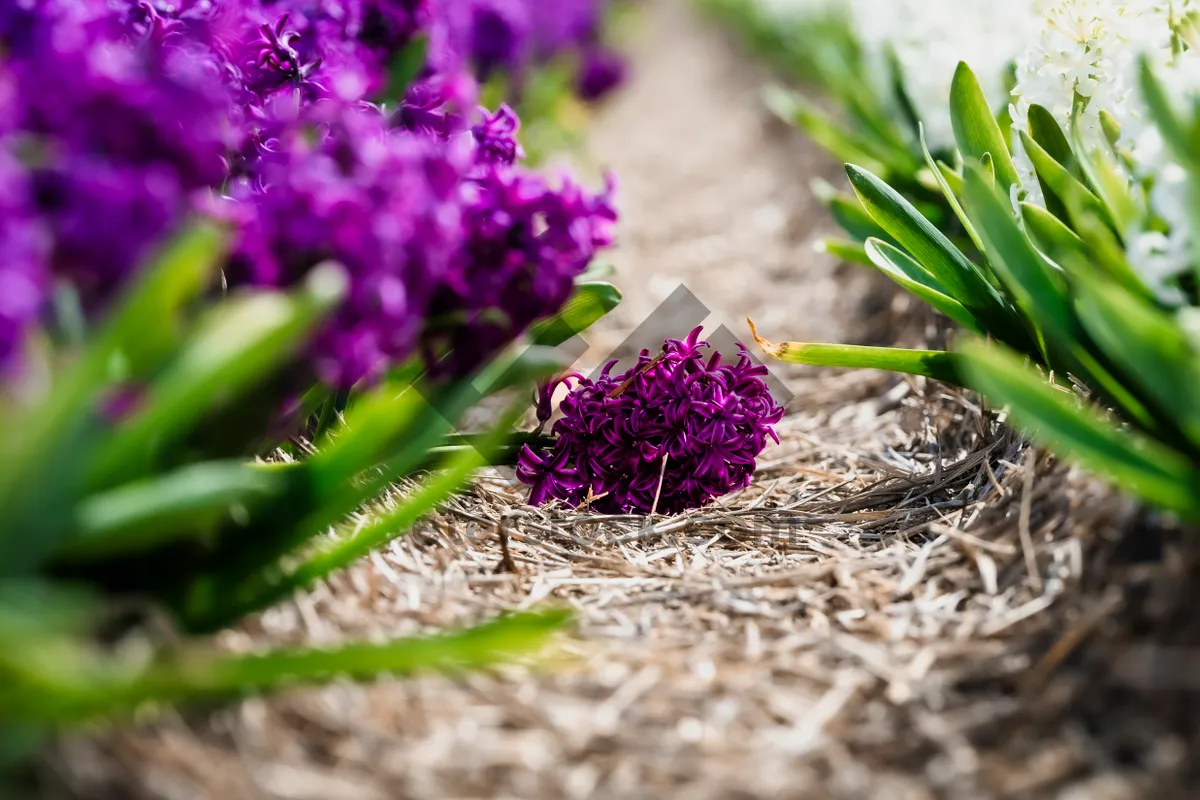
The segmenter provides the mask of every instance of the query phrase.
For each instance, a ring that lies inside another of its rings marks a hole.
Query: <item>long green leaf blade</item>
[[[1044,106],[1032,104],[1028,112],[1029,129],[1028,134],[1051,159],[1068,170],[1072,176],[1081,181],[1083,176],[1066,135],[1053,116]]]
[[[172,351],[183,334],[187,307],[211,278],[223,254],[226,237],[217,227],[201,224],[192,227],[166,247],[122,297],[75,364],[60,377],[42,405],[29,411],[1,409],[7,421],[0,443],[0,507],[6,511],[0,519],[0,574],[18,574],[40,562],[56,549],[72,529],[71,513],[86,486],[90,452],[99,437],[95,417],[102,389],[116,380],[147,375]]]
[[[877,268],[894,281],[915,295],[924,300],[937,310],[969,330],[979,331],[979,324],[971,314],[958,302],[946,294],[945,289],[920,265],[899,249],[877,239],[868,239],[865,248],[867,255]]]
[[[239,696],[306,682],[324,682],[343,677],[364,680],[384,675],[402,676],[431,671],[456,673],[466,670],[484,668],[537,653],[571,618],[567,611],[555,610],[516,614],[458,632],[408,638],[380,644],[356,643],[327,649],[295,648],[257,654],[230,656],[184,651],[137,671],[70,649],[57,648],[60,661],[54,670],[37,670],[38,660],[0,656],[0,667],[17,667],[20,679],[0,689],[0,714],[5,720],[70,723],[103,716],[128,715],[145,703],[174,703]]]
[[[1114,481],[1121,487],[1192,519],[1200,518],[1200,476],[1189,462],[1178,453],[1142,435],[1121,430],[1093,409],[1081,406],[1078,399],[1051,385],[1027,368],[1019,356],[997,346],[971,341],[960,346],[962,372],[969,386],[982,393],[995,405],[1009,407],[1014,421],[1057,452]]]
[[[1200,450],[1200,358],[1187,335],[1173,319],[1147,302],[1106,283],[1097,281],[1089,285],[1079,285],[1076,303],[1083,326],[1113,363],[1151,398],[1152,402],[1188,437],[1194,447]]]
[[[969,165],[965,168],[967,206],[983,241],[989,261],[1030,322],[1041,345],[1043,357],[1048,357],[1045,348],[1045,339],[1052,339],[1060,346],[1071,343],[1072,313],[1066,298],[1066,286],[1061,274],[1056,272],[1033,246],[1014,219],[1008,199],[992,186],[978,168]]]
[[[959,62],[952,80],[950,102],[951,117],[956,141],[964,156],[976,160],[982,160],[985,155],[990,155],[994,164],[995,175],[1005,194],[1013,184],[1020,182],[1001,129],[988,103],[978,79],[965,62]]]
[[[969,218],[965,213],[959,199],[962,187],[961,179],[948,168],[934,159],[927,145],[923,127],[919,130],[919,142],[928,167],[935,178],[947,202],[963,226],[972,242],[978,250],[982,251],[982,244]]]
[[[906,200],[879,178],[857,166],[848,164],[846,170],[852,185],[864,206],[875,220],[897,241],[944,287],[949,295],[963,305],[980,323],[997,332],[1012,328],[1020,323],[978,268],[973,264],[939,231]]]
[[[765,353],[782,361],[806,365],[863,369],[876,369],[927,377],[953,385],[962,385],[956,354],[950,352],[864,346],[791,342],[774,344],[760,337],[752,321],[749,321],[753,337]]]
[[[56,558],[70,563],[139,552],[178,539],[203,533],[228,513],[230,509],[281,492],[282,484],[272,472],[244,462],[211,462],[191,465],[167,474],[128,484],[87,498],[80,506],[76,515],[77,533]]]
[[[298,352],[319,320],[340,300],[346,286],[342,273],[320,271],[311,276],[306,290],[293,296],[265,292],[231,299],[216,308],[206,325],[202,326],[160,378],[153,383],[140,410],[116,432],[95,467],[92,478],[93,486],[102,487],[138,476],[151,467],[160,450],[190,432],[198,420],[218,406],[231,402]]]
[[[894,166],[890,164],[886,153],[880,153],[878,147],[842,127],[830,117],[796,94],[776,87],[767,87],[763,93],[764,102],[770,110],[782,119],[802,130],[820,146],[839,161],[865,164],[873,173],[890,174],[895,171]]]
[[[622,299],[620,291],[610,283],[598,281],[578,284],[574,292],[562,309],[553,317],[540,321],[531,327],[530,338],[537,345],[556,347],[588,329],[616,307]]]
[[[1033,165],[1046,196],[1055,200],[1061,208],[1070,211],[1072,199],[1081,207],[1094,213],[1109,224],[1114,224],[1111,214],[1103,202],[1065,167],[1051,156],[1025,132],[1021,131],[1019,135],[1026,153]],[[1070,221],[1064,217],[1064,222]]]

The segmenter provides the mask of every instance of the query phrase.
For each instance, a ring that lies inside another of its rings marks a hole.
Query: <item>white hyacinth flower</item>
[[[1158,130],[1153,126],[1139,89],[1139,59],[1145,54],[1170,94],[1181,104],[1200,90],[1200,53],[1180,49],[1174,35],[1180,18],[1194,7],[1192,0],[1060,0],[1046,7],[1044,31],[1018,59],[1017,81],[1010,110],[1015,125],[1026,128],[1031,104],[1045,106],[1066,131],[1076,105],[1080,109],[1077,123],[1085,147],[1108,148],[1100,122],[1101,110],[1110,115],[1121,128],[1116,147],[1127,163],[1126,176],[1132,184],[1148,188],[1146,199],[1149,210],[1167,227],[1166,234],[1152,227],[1124,232],[1128,243],[1127,258],[1151,288],[1165,301],[1176,301],[1182,297],[1169,283],[1190,264],[1185,172],[1169,159]],[[1017,141],[1014,156],[1022,186],[1014,190],[1014,198],[1045,205],[1031,162]]]
[[[1008,99],[1008,74],[1016,57],[1040,28],[1039,0],[829,0],[754,0],[763,13],[790,24],[834,11],[846,14],[867,61],[866,74],[861,77],[885,104],[896,105],[888,60],[891,53],[899,65],[904,93],[923,125],[928,143],[933,150],[953,148],[954,140],[949,111],[949,95],[952,78],[959,61],[967,61],[979,78],[989,100],[998,110]]]
[[[884,60],[890,50],[899,64],[904,91],[923,126],[930,149],[949,149],[955,146],[949,108],[950,86],[958,62],[967,61],[981,82],[985,94],[994,108],[1002,108],[1008,96],[1009,72],[1017,56],[1036,33],[1041,21],[1035,0],[1015,0],[1003,4],[988,0],[847,0],[864,49],[876,62],[871,70],[876,80],[889,78]]]
[[[1179,108],[1187,108],[1200,93],[1200,47],[1187,49],[1176,36],[1181,18],[1200,13],[1199,0],[854,0],[753,0],[764,12],[793,24],[835,11],[846,15],[868,61],[864,80],[885,104],[895,102],[888,61],[893,55],[899,65],[904,93],[923,125],[930,148],[937,150],[955,146],[949,111],[949,89],[958,61],[966,61],[977,75],[989,100],[999,109],[1007,99],[1014,127],[1027,130],[1030,105],[1042,105],[1068,131],[1075,107],[1081,109],[1077,123],[1085,146],[1109,148],[1100,121],[1101,110],[1111,116],[1121,130],[1116,146],[1123,159],[1117,165],[1143,195],[1153,218],[1140,230],[1125,231],[1130,262],[1164,301],[1180,296],[1170,282],[1192,263],[1185,172],[1169,158],[1157,129],[1152,124],[1139,89],[1139,59],[1146,54],[1167,91]],[[1032,162],[1015,136],[1011,146],[1020,184],[1013,187],[1011,200],[1045,204]],[[1016,84],[1009,98],[1007,88],[1008,69],[1015,64]]]

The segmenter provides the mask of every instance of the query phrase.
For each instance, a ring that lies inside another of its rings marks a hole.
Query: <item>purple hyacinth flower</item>
[[[471,128],[477,147],[476,161],[481,164],[502,165],[511,165],[524,158],[525,153],[517,138],[520,122],[517,114],[505,103],[493,115],[485,108],[478,109],[482,119]]]
[[[584,54],[577,80],[577,92],[584,101],[593,102],[601,99],[623,84],[627,76],[627,66],[623,57],[615,51],[601,47],[592,47]]]
[[[584,44],[593,42],[598,38],[606,0],[556,0],[552,2],[539,2],[535,0],[527,0],[538,5],[534,20],[534,47],[538,59],[548,60],[561,53],[573,50]]]
[[[36,325],[47,298],[50,282],[46,262],[49,239],[44,227],[36,217],[31,202],[28,176],[16,159],[11,157],[4,142],[0,140],[0,253],[4,254],[0,262],[0,378],[20,372],[22,354],[31,328]]]
[[[594,196],[564,177],[557,189],[537,175],[518,168],[484,164],[464,186],[463,221],[465,244],[432,300],[430,320],[422,339],[426,361],[435,375],[466,376],[512,342],[534,322],[557,312],[573,291],[575,278],[584,270],[598,249],[611,244],[617,214],[611,202],[615,187],[611,178],[605,191]]]
[[[552,427],[556,444],[540,454],[527,445],[520,454],[517,473],[521,481],[531,486],[530,503],[539,504],[553,500],[576,506],[585,502],[600,513],[674,513],[704,505],[721,495],[747,487],[768,438],[779,442],[773,426],[782,418],[783,408],[775,403],[763,378],[767,368],[755,364],[743,346],[735,363],[722,363],[720,353],[704,354],[707,343],[699,340],[701,328],[694,329],[685,341],[668,340],[657,357],[644,350],[636,365],[618,376],[611,373],[616,362],[609,363],[595,381],[574,373],[543,388],[538,410],[540,419],[556,386],[562,383],[574,384],[560,406],[561,416]]]
[[[411,352],[425,321],[431,297],[461,245],[459,186],[470,166],[471,148],[390,128],[381,115],[329,102],[316,105],[294,125],[284,129],[260,171],[261,190],[251,184],[243,187],[229,215],[240,229],[235,252],[225,272],[233,284],[293,286],[323,261],[334,261],[345,267],[350,279],[349,295],[314,343],[313,355],[319,376],[331,385],[345,386],[376,377],[391,364],[402,362]]]
[[[485,82],[499,69],[513,74],[521,71],[527,58],[532,30],[532,10],[526,0],[472,0],[471,25],[468,48],[470,57],[475,66],[477,78]]]
[[[395,53],[405,47],[419,31],[428,26],[434,13],[433,0],[357,0],[362,9],[357,38],[364,44],[388,53]]]

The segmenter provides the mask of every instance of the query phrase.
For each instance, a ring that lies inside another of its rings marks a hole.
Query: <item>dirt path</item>
[[[563,641],[561,665],[545,673],[512,668],[498,674],[307,690],[206,715],[156,721],[134,731],[65,742],[57,764],[81,796],[319,800],[482,797],[895,797],[1051,796],[1074,785],[1091,798],[1096,779],[1123,798],[1140,784],[1117,775],[1085,727],[1033,722],[1012,689],[1066,625],[1047,610],[1092,607],[1074,599],[1087,554],[1124,516],[1126,507],[1081,481],[1065,492],[1062,471],[1039,470],[1026,481],[1020,442],[984,421],[970,401],[935,389],[869,374],[781,372],[797,399],[753,486],[716,508],[642,529],[638,523],[531,511],[511,485],[495,475],[411,536],[326,586],[266,615],[255,629],[227,636],[231,646],[404,634],[429,626],[466,624],[496,612],[554,601],[575,607],[580,625]],[[615,261],[627,302],[591,339],[593,361],[610,352],[682,283],[710,313],[709,328],[725,325],[741,338],[747,313],[770,335],[845,341],[862,335],[863,304],[875,283],[812,252],[827,223],[809,197],[808,180],[837,170],[810,146],[768,122],[757,101],[762,79],[676,1],[650,4],[633,43],[636,80],[595,119],[590,150],[595,162],[621,175],[624,222]],[[518,574],[504,571],[493,524],[507,519]],[[1039,703],[1046,714],[1070,715],[1075,693]]]

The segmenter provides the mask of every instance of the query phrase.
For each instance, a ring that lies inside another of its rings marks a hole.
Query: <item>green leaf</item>
[[[774,344],[760,337],[754,325],[750,322],[752,335],[765,353],[784,362],[817,366],[883,370],[927,377],[954,385],[962,385],[956,354],[949,352],[849,345],[790,342]]]
[[[897,241],[946,289],[946,293],[961,304],[987,329],[999,335],[1020,323],[979,269],[966,258],[950,241],[893,189],[874,175],[854,165],[847,165],[846,169],[852,185],[864,206],[875,220]]]
[[[189,629],[201,631],[216,630],[253,611],[264,608],[289,596],[407,533],[419,519],[432,511],[456,491],[480,468],[488,464],[495,453],[513,433],[515,423],[529,408],[524,400],[505,414],[490,433],[478,445],[457,450],[443,467],[420,485],[410,496],[398,499],[387,509],[377,509],[368,523],[355,526],[290,570],[281,573],[272,566],[249,578],[236,587],[226,586],[214,593],[211,586],[191,600],[203,604],[184,611]]]
[[[981,161],[987,153],[993,159],[996,178],[1006,194],[1012,185],[1018,183],[1019,179],[1001,129],[987,102],[986,98],[977,78],[965,62],[960,62],[955,72],[951,87],[950,104],[951,116],[956,142],[965,157]]]
[[[1182,163],[1194,158],[1191,143],[1186,124],[1177,114],[1158,79],[1154,74],[1149,58],[1143,54],[1139,59],[1139,75],[1142,94],[1150,115],[1173,156]]]
[[[1138,386],[1142,388],[1153,404],[1185,434],[1194,446],[1200,447],[1200,359],[1183,329],[1168,315],[1144,300],[1103,281],[1078,286],[1076,305],[1083,326],[1113,363]]]
[[[223,257],[228,240],[227,232],[210,223],[196,222],[170,243],[153,261],[101,330],[95,350],[107,353],[118,351],[130,377],[146,376],[176,349],[187,331],[188,321],[185,312],[197,295],[211,282]]]
[[[1200,158],[1197,147],[1193,143],[1193,137],[1200,133],[1200,120],[1197,109],[1193,103],[1192,119],[1186,122],[1177,114],[1160,83],[1154,74],[1149,58],[1144,55],[1140,57],[1140,81],[1143,95],[1151,118],[1157,126],[1170,153],[1188,172],[1188,204],[1193,230],[1200,230]],[[1194,274],[1200,279],[1200,236],[1191,236]]]
[[[1077,180],[1082,181],[1084,176],[1080,170],[1066,135],[1053,116],[1045,107],[1034,103],[1030,108],[1028,114],[1029,129],[1028,136],[1036,142],[1046,155],[1064,168]]]
[[[817,241],[817,251],[828,253],[846,263],[855,264],[871,267],[875,266],[867,254],[864,246],[860,243],[829,238]]]
[[[105,612],[100,598],[94,590],[60,580],[47,580],[40,577],[7,579],[0,581],[0,651],[9,650],[31,640],[45,637],[64,636],[76,637],[90,635],[103,620]]]
[[[296,648],[257,654],[228,656],[186,648],[143,669],[69,648],[58,648],[56,670],[46,671],[23,670],[18,681],[0,689],[0,718],[25,722],[77,722],[97,717],[129,714],[145,703],[177,703],[238,696],[300,683],[348,678],[363,680],[385,675],[404,676],[430,671],[451,672],[483,668],[537,653],[571,618],[567,611],[555,610],[516,614],[458,632],[401,639],[381,644],[355,643],[326,649]]]
[[[1059,203],[1052,211],[1064,208],[1069,211],[1072,206],[1072,201],[1079,207],[1093,213],[1110,224],[1115,224],[1104,203],[1081,182],[1065,167],[1053,158],[1022,130],[1019,134],[1027,155],[1033,164],[1044,193],[1048,199]],[[1063,221],[1077,222],[1075,218],[1063,217]]]
[[[965,172],[967,208],[983,241],[990,264],[1031,324],[1044,358],[1049,358],[1044,341],[1050,337],[1060,344],[1070,344],[1071,312],[1066,296],[1067,288],[1061,274],[1052,268],[1035,248],[1013,218],[1010,202],[987,179],[978,168],[968,165]],[[1001,332],[987,331],[999,339]]]
[[[941,179],[950,189],[953,194],[956,198],[961,198],[965,191],[965,185],[961,173],[941,160],[936,160],[937,172]]]
[[[616,307],[621,299],[621,292],[612,284],[601,282],[580,284],[564,306],[555,316],[539,321],[532,326],[530,333],[532,341],[538,345],[555,347],[588,329]]]
[[[1082,276],[1091,276],[1098,267],[1106,276],[1122,285],[1129,291],[1151,298],[1153,294],[1141,278],[1128,263],[1124,248],[1113,232],[1111,225],[1101,218],[1101,210],[1094,208],[1078,192],[1071,192],[1065,199],[1072,228],[1087,245],[1089,259],[1071,259],[1060,265],[1070,273]]]
[[[342,424],[332,428],[326,436],[317,442],[318,451],[305,461],[305,469],[309,476],[308,482],[314,493],[314,504],[323,505],[334,495],[344,492],[357,475],[377,463],[380,458],[393,454],[397,441],[408,445],[414,430],[423,430],[417,423],[426,415],[432,416],[435,410],[422,389],[412,386],[397,387],[388,383],[370,390],[348,411]],[[430,430],[418,437],[431,445],[436,439]],[[432,419],[427,419],[424,429],[432,427]]]
[[[283,485],[272,472],[244,462],[211,462],[191,465],[166,474],[129,484],[86,498],[76,513],[77,533],[56,556],[59,561],[73,562],[95,560],[147,550],[164,543],[209,532],[232,508],[281,491]]]
[[[339,302],[345,291],[345,275],[340,271],[321,268],[311,274],[303,291],[293,296],[267,292],[233,298],[215,307],[175,360],[151,386],[139,411],[114,432],[92,475],[93,486],[104,487],[142,474],[151,468],[162,449],[187,434],[206,413],[234,400],[296,354],[320,319]]]
[[[429,39],[426,34],[418,34],[402,49],[393,56],[387,70],[387,82],[380,99],[385,102],[400,102],[411,85],[417,78],[427,62]]]
[[[937,310],[969,330],[979,331],[979,324],[961,304],[946,294],[944,287],[919,264],[902,251],[878,239],[867,239],[865,250],[868,256],[881,272],[912,293],[924,300]]]
[[[874,145],[842,127],[834,120],[798,95],[776,87],[767,87],[763,92],[763,99],[768,108],[780,118],[802,130],[820,146],[839,161],[865,164],[871,171],[882,174],[890,174],[892,168]]]
[[[223,253],[225,233],[210,225],[195,225],[172,242],[115,304],[113,313],[102,323],[77,361],[58,376],[42,404],[25,411],[5,410],[5,433],[0,438],[0,509],[0,574],[18,574],[34,566],[51,553],[71,530],[71,513],[85,488],[90,452],[98,437],[95,417],[102,389],[114,379],[149,374],[177,345],[185,329],[187,308],[215,272]]]
[[[1139,228],[1144,215],[1133,198],[1127,180],[1105,152],[1097,148],[1088,148],[1083,141],[1076,121],[1072,126],[1072,139],[1079,157],[1078,161],[1090,183],[1096,190],[1118,235],[1124,238]]]
[[[498,359],[475,376],[438,389],[423,385],[379,387],[347,414],[346,421],[292,479],[293,485],[280,503],[264,516],[267,527],[248,540],[239,556],[223,559],[221,572],[196,584],[194,605],[217,601],[229,590],[277,559],[320,534],[365,503],[385,492],[390,484],[425,464],[429,455],[464,414],[487,396],[514,387],[530,387],[563,367],[561,354],[549,348],[530,346],[518,354]]]
[[[1082,406],[1076,397],[1052,386],[1025,366],[1019,356],[998,346],[969,341],[959,346],[962,372],[969,386],[980,392],[996,405],[1009,407],[1014,421],[1041,442],[1092,471],[1107,477],[1122,488],[1192,519],[1200,518],[1200,476],[1189,462],[1178,453],[1142,435],[1122,430],[1091,408]]]
[[[982,243],[969,218],[965,213],[960,203],[959,198],[965,188],[960,175],[941,162],[935,161],[928,147],[922,126],[919,131],[919,142],[927,164],[948,204],[964,228],[968,236],[977,249],[982,252]]]
[[[990,153],[985,153],[979,160],[979,170],[987,177],[989,185],[994,187],[996,185],[994,163]]]
[[[856,197],[833,193],[821,198],[824,203],[839,226],[856,241],[861,243],[870,238],[878,238],[887,241],[894,241],[871,217],[864,209]]]
[[[1110,148],[1115,149],[1117,148],[1121,133],[1121,126],[1117,121],[1108,111],[1101,109],[1098,113],[1102,131]]]
[[[1021,215],[1027,232],[1041,251],[1061,268],[1071,254],[1084,259],[1089,257],[1087,246],[1081,239],[1056,216],[1044,208],[1027,202],[1021,202],[1020,207]]]
[[[440,471],[418,489],[412,496],[398,502],[393,510],[377,514],[370,524],[358,527],[352,532],[309,560],[293,572],[289,580],[295,587],[304,586],[350,563],[408,531],[417,520],[429,512],[455,491],[478,469],[488,464],[491,456],[513,433],[514,425],[527,410],[527,403],[520,402],[507,412],[488,435],[472,446],[454,454]]]

